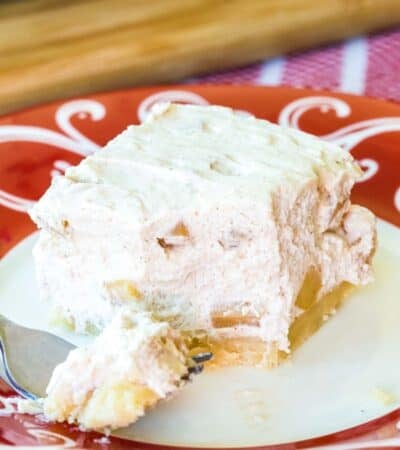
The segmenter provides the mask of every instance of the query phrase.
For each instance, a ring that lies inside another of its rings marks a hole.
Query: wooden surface
[[[0,1],[0,113],[50,100],[102,90],[134,85],[178,81],[182,78],[249,63],[270,56],[335,40],[362,32],[375,30],[400,23],[400,0],[75,0]]]

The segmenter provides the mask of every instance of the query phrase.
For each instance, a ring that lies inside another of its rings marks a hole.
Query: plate
[[[317,91],[287,88],[208,86],[176,86],[147,88],[119,91],[60,102],[20,112],[0,119],[0,284],[1,312],[20,324],[47,330],[47,306],[38,301],[31,250],[36,237],[35,229],[26,212],[45,190],[53,177],[60,175],[67,167],[103,145],[129,124],[143,121],[154,103],[172,101],[186,103],[227,105],[239,111],[312,133],[340,145],[355,156],[364,170],[364,177],[353,190],[353,201],[368,207],[378,215],[379,250],[375,261],[376,281],[369,286],[358,290],[334,318],[296,352],[292,360],[272,372],[251,368],[233,368],[204,374],[171,401],[160,406],[132,427],[121,432],[120,437],[104,437],[95,433],[84,433],[74,426],[46,423],[36,418],[16,413],[15,394],[4,382],[0,385],[0,446],[38,446],[56,448],[160,449],[170,445],[182,448],[201,447],[318,448],[369,448],[377,446],[400,446],[400,435],[396,427],[400,419],[400,366],[396,359],[400,337],[399,317],[400,223],[400,106],[384,101]],[[84,342],[85,338],[66,333],[65,338],[78,343]]]

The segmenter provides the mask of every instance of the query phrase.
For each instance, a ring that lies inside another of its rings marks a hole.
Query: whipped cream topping
[[[285,129],[265,121],[239,115],[227,108],[215,106],[206,107],[173,105],[165,105],[158,111],[161,115],[153,115],[142,125],[129,127],[101,150],[88,157],[75,167],[68,168],[64,177],[54,179],[52,189],[48,191],[40,205],[40,213],[34,211],[33,215],[39,222],[47,204],[51,209],[44,219],[48,226],[56,208],[61,215],[91,214],[95,208],[105,214],[111,209],[114,218],[128,225],[131,219],[135,225],[152,220],[158,216],[173,210],[207,206],[220,200],[225,203],[251,200],[255,202],[262,201],[269,205],[271,191],[286,183],[296,186],[320,176],[319,171],[324,170],[327,177],[333,172],[332,184],[344,174],[354,179],[360,175],[360,170],[350,155],[334,145],[293,129]],[[59,228],[59,224],[53,223],[54,228]],[[76,200],[83,209],[77,208]]]
[[[304,133],[238,114],[228,108],[214,106],[164,105],[155,111],[143,125],[130,127],[98,151],[53,180],[52,185],[30,214],[42,230],[35,254],[41,294],[53,302],[75,321],[78,330],[83,330],[88,322],[102,328],[125,305],[137,311],[151,311],[181,330],[206,330],[210,335],[232,337],[255,336],[284,350],[288,349],[288,329],[296,314],[295,300],[307,273],[313,266],[321,276],[320,296],[346,281],[360,285],[371,280],[371,257],[375,248],[375,223],[373,215],[363,208],[352,206],[349,199],[351,188],[361,172],[351,155],[336,146]],[[246,316],[252,320],[227,327],[215,326],[216,318]],[[132,295],[116,294],[114,286],[125,282]]]

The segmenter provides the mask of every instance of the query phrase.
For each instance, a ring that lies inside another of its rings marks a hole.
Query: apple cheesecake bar
[[[353,286],[366,284],[373,278],[371,264],[376,245],[375,216],[365,208],[350,203],[350,191],[362,172],[350,154],[337,146],[302,132],[243,115],[225,107],[164,104],[156,106],[144,124],[129,127],[100,150],[54,179],[51,186],[30,213],[40,229],[40,237],[34,252],[41,297],[51,302],[57,315],[79,332],[100,332],[121,309],[128,307],[137,312],[148,312],[183,333],[190,347],[213,350],[215,365],[234,364],[273,365],[308,338],[339,305]]]

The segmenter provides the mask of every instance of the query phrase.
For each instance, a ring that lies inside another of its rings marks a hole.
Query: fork
[[[66,359],[68,354],[75,346],[68,342],[47,332],[35,330],[20,326],[0,315],[0,349],[6,380],[13,389],[23,397],[32,400],[44,397],[46,393],[46,388],[55,367]],[[182,377],[185,381],[189,381],[192,375],[200,373],[203,369],[203,363],[211,359],[213,353],[205,352],[191,357],[195,364],[188,368],[188,373]]]

